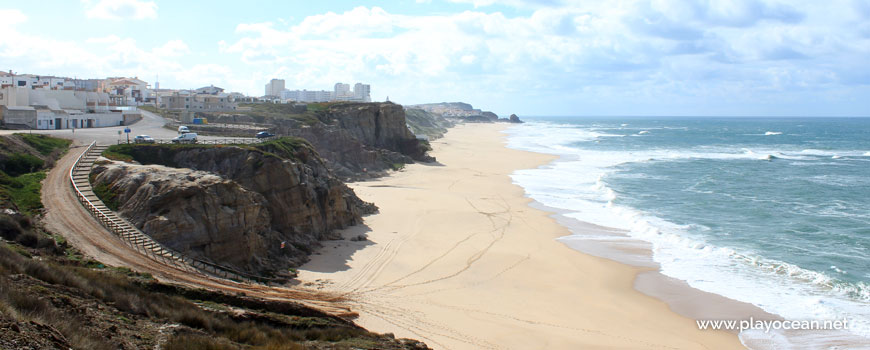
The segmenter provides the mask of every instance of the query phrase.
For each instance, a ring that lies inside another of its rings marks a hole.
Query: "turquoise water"
[[[509,130],[509,147],[560,155],[560,160],[541,168],[518,171],[512,177],[533,198],[546,205],[567,210],[567,215],[584,221],[625,229],[633,237],[653,243],[654,257],[665,274],[687,281],[694,287],[758,305],[764,309],[791,319],[820,319],[849,318],[853,333],[870,337],[870,119],[860,118],[552,118],[540,117]]]

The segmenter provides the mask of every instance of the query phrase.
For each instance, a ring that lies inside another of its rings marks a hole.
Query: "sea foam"
[[[631,237],[653,243],[654,260],[659,263],[664,274],[686,281],[693,287],[757,305],[768,311],[790,319],[830,319],[847,317],[852,320],[853,332],[870,337],[870,287],[863,283],[844,283],[823,272],[807,270],[795,265],[764,257],[754,252],[711,244],[699,232],[705,232],[704,226],[675,224],[656,216],[618,203],[620,196],[633,195],[616,193],[606,181],[621,165],[654,161],[676,161],[690,159],[726,160],[731,159],[759,159],[770,160],[781,158],[809,161],[818,156],[833,157],[834,152],[811,149],[796,151],[733,149],[687,149],[683,150],[647,149],[640,151],[600,151],[574,147],[574,143],[600,140],[610,136],[574,125],[550,125],[532,122],[509,130],[509,148],[561,155],[558,161],[539,168],[516,171],[511,177],[526,190],[530,197],[547,206],[567,210],[566,216],[590,223],[626,230]],[[628,176],[643,177],[647,175],[634,173]]]

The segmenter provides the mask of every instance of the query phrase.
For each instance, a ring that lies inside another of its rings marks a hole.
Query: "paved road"
[[[115,144],[120,140],[126,141],[126,136],[123,132],[125,126],[114,126],[112,127],[77,129],[73,132],[71,129],[51,130],[0,130],[0,135],[6,135],[14,133],[33,133],[46,134],[61,138],[74,139],[76,144],[88,144],[95,140],[100,144]],[[148,135],[156,139],[170,139],[177,136],[177,132],[163,127],[167,122],[165,118],[150,112],[139,109],[143,115],[143,119],[128,127],[131,129],[130,137],[131,141],[134,136],[143,134]],[[199,139],[226,139],[229,137],[220,137],[199,135]],[[119,130],[123,133],[121,135],[117,134]]]

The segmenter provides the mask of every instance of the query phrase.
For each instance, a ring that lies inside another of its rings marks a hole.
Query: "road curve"
[[[297,287],[275,286],[242,283],[210,277],[193,272],[181,270],[155,261],[138,252],[125,244],[90,215],[78,201],[72,191],[69,180],[69,172],[76,159],[87,147],[77,141],[67,154],[59,160],[43,182],[42,199],[45,209],[44,221],[47,229],[62,236],[72,245],[77,248],[84,254],[107,265],[128,267],[136,271],[149,273],[162,282],[197,288],[233,293],[245,293],[246,295],[273,300],[296,302],[336,316],[346,317],[354,316],[342,299],[335,294],[305,289]]]

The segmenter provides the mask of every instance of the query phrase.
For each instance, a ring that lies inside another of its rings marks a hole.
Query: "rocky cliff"
[[[316,117],[319,122],[300,126],[298,122],[291,120],[279,124],[276,133],[295,136],[308,140],[323,157],[336,174],[347,180],[356,180],[385,175],[386,170],[394,169],[415,161],[435,161],[432,157],[425,155],[429,148],[425,141],[418,140],[408,128],[404,109],[400,104],[387,103],[336,103],[327,105],[323,110],[317,111]]]
[[[307,142],[290,138],[282,138],[255,146],[145,145],[118,145],[108,149],[111,153],[127,155],[142,165],[112,163],[96,167],[93,174],[94,186],[104,186],[116,195],[120,214],[154,238],[174,249],[246,271],[265,275],[278,274],[304,262],[320,240],[335,238],[334,230],[361,222],[361,216],[377,209],[357,198],[353,191],[332,175],[323,161]]]
[[[406,120],[409,127],[414,134],[427,136],[430,140],[440,138],[447,132],[448,128],[453,127],[454,123],[441,116],[422,109],[414,108],[406,108],[405,110]]]

